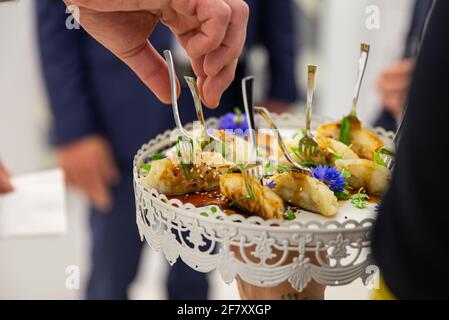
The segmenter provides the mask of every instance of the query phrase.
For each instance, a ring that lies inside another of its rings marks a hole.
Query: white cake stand
[[[335,286],[347,284],[360,277],[366,284],[375,271],[369,250],[371,229],[374,221],[374,204],[365,209],[354,208],[350,203],[346,203],[335,217],[329,218],[305,211],[300,212],[294,221],[272,220],[264,220],[257,216],[246,217],[237,214],[228,216],[216,209],[213,214],[209,208],[198,208],[191,204],[184,204],[176,199],[168,200],[166,196],[149,187],[139,179],[139,165],[145,157],[170,147],[172,131],[167,131],[144,145],[138,152],[134,160],[134,183],[136,202],[137,224],[142,241],[146,240],[153,250],[162,251],[171,266],[180,258],[193,269],[202,272],[209,272],[216,269],[227,284],[231,283],[236,276],[249,283],[263,287],[272,287],[288,280],[297,291],[302,291],[312,279],[321,284]],[[306,123],[303,115],[284,114],[274,118],[279,128],[298,128],[298,124]],[[372,130],[383,139],[387,145],[391,144],[393,133],[387,132],[380,127]],[[315,117],[311,125],[315,127],[333,120]],[[215,128],[218,120],[212,117],[208,122],[208,128]],[[209,212],[208,217],[200,213]]]

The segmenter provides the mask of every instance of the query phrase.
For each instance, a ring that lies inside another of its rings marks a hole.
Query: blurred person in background
[[[377,87],[383,108],[380,115],[375,122],[375,126],[380,126],[388,130],[395,131],[398,123],[401,119],[406,100],[411,78],[413,71],[418,50],[423,34],[426,18],[431,6],[433,0],[416,0],[413,11],[409,30],[406,39],[403,56],[401,60],[388,67],[382,71],[377,81]]]
[[[135,221],[135,203],[132,180],[132,162],[135,153],[142,144],[158,134],[174,126],[172,111],[153,94],[148,89],[126,65],[82,30],[70,30],[64,25],[68,16],[63,1],[41,0],[36,1],[39,43],[43,70],[54,121],[53,128],[53,141],[56,145],[59,164],[65,170],[68,183],[85,194],[92,204],[90,219],[92,238],[91,261],[92,266],[86,294],[87,299],[126,299],[128,287],[136,275],[142,247]],[[270,69],[270,89],[265,98],[268,107],[277,111],[285,111],[286,107],[297,99],[297,94],[294,74],[295,38],[292,17],[292,1],[249,0],[250,16],[247,33],[246,52],[256,44],[262,44],[268,49]],[[179,260],[169,271],[167,282],[168,299],[207,299],[208,286],[205,275],[189,268]],[[239,59],[235,80],[223,95],[218,110],[205,110],[205,116],[216,116],[242,105],[240,79],[245,76],[246,64],[244,55]],[[158,23],[149,40],[159,53],[168,48],[173,48],[171,33],[165,26]],[[179,102],[183,123],[196,119],[192,98],[188,89],[184,88],[181,92]],[[178,70],[184,74],[192,74],[191,64],[173,49]]]

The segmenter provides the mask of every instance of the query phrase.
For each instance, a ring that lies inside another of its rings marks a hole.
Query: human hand
[[[13,187],[10,181],[10,176],[9,174],[2,164],[1,162],[0,165],[0,194],[3,193],[9,192],[13,190]]]
[[[115,163],[110,147],[106,140],[100,136],[96,135],[92,135],[75,142],[59,147],[57,151],[58,162],[65,172],[67,183],[85,194],[95,208],[103,212],[108,211],[112,204],[112,198],[110,192],[110,187],[120,179],[120,175]]]
[[[191,60],[192,67],[197,77],[197,82],[203,102],[210,107],[217,107],[222,94],[234,79],[238,59],[244,44],[249,13],[248,5],[242,0],[161,0],[157,1],[147,0],[124,1],[116,0],[103,1],[99,0],[65,0],[66,4],[79,7],[80,24],[96,39],[130,67],[161,101],[170,103],[169,79],[166,63],[149,42],[148,39],[159,21],[168,26],[175,35]]]
[[[394,117],[398,120],[401,118],[411,78],[415,63],[415,58],[407,58],[383,70],[377,82],[377,86],[383,106],[392,113]]]

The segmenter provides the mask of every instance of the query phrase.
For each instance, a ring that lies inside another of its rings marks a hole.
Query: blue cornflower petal
[[[229,112],[220,117],[219,122],[219,129],[226,130],[226,129],[233,130],[240,129],[244,131],[248,129],[248,125],[247,121],[246,116],[243,112],[240,116],[232,112]]]
[[[335,167],[331,167],[319,165],[316,168],[312,169],[314,177],[320,180],[326,184],[334,192],[343,192],[345,185],[345,179]]]
[[[274,181],[270,181],[267,185],[270,189],[272,189],[276,188],[276,185]]]
[[[380,201],[375,205],[374,210],[374,212],[377,214],[379,214],[381,206],[381,201]]]

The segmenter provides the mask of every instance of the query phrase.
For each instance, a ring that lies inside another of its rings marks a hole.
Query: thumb
[[[120,59],[125,62],[144,83],[162,102],[168,104],[171,102],[170,85],[167,65],[165,61],[149,42],[147,41],[140,47],[125,55],[119,56]],[[179,96],[179,81],[177,81],[178,94]]]

